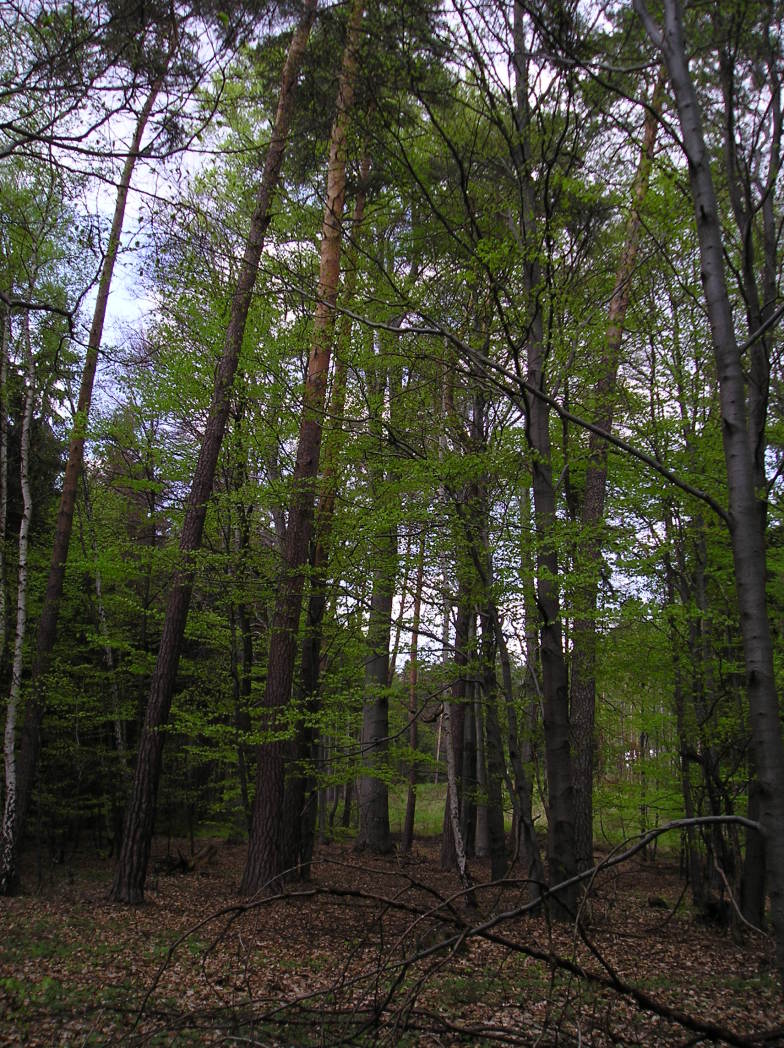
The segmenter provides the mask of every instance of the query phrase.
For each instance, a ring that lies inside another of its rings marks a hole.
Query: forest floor
[[[526,902],[521,883],[478,890],[478,909],[466,908],[453,875],[439,870],[437,842],[418,842],[411,857],[378,859],[355,855],[347,844],[319,848],[310,882],[288,885],[283,895],[238,907],[237,893],[246,848],[217,842],[191,873],[171,873],[165,855],[191,854],[184,842],[156,841],[146,904],[129,909],[107,902],[113,863],[88,854],[42,871],[32,855],[24,874],[29,893],[0,902],[0,1046],[121,1045],[506,1045],[784,1045],[784,1005],[773,974],[771,941],[756,933],[738,945],[727,931],[699,923],[689,908],[676,865],[661,859],[647,864],[636,859],[601,873],[592,886],[581,925],[550,924],[544,916],[501,916]],[[488,869],[479,861],[471,868],[477,881],[488,878]]]

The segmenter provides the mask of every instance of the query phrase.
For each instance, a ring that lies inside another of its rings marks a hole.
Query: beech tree
[[[688,163],[702,265],[701,272],[716,363],[723,424],[722,431],[727,472],[731,535],[746,668],[746,685],[759,787],[760,817],[766,836],[772,914],[776,933],[778,966],[784,978],[784,743],[781,732],[766,595],[765,521],[764,506],[755,488],[754,456],[764,424],[757,400],[768,398],[758,372],[754,376],[750,406],[724,269],[723,240],[719,211],[704,138],[702,114],[689,69],[682,14],[676,0],[665,2],[663,27],[659,27],[640,0],[634,4],[653,43],[660,49],[668,68],[678,110],[683,147]],[[761,334],[754,330],[746,350],[754,347]],[[757,425],[750,433],[748,420],[750,416]]]

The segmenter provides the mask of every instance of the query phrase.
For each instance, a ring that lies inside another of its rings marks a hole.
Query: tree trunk
[[[122,850],[110,897],[116,902],[137,903],[142,901],[153,828],[164,737],[161,727],[167,723],[191,597],[194,573],[191,555],[200,548],[207,504],[212,490],[218,457],[230,410],[232,388],[266,232],[271,218],[270,206],[279,177],[294,106],[297,78],[316,10],[317,0],[309,0],[293,36],[283,69],[277,111],[232,304],[221,359],[217,368],[209,413],[185,513],[180,543],[184,564],[176,574],[168,599],[157,661],[150,688],[131,799],[127,811]]]
[[[82,468],[86,430],[106,311],[115,263],[118,256],[128,194],[133,171],[140,152],[142,138],[165,76],[165,72],[153,83],[137,120],[130,148],[120,179],[109,238],[99,280],[97,297],[90,331],[56,523],[52,555],[37,636],[31,676],[30,694],[26,705],[17,764],[15,814],[7,829],[11,836],[11,846],[4,849],[0,864],[0,895],[16,891],[18,883],[16,863],[37,769],[40,746],[40,732],[45,706],[45,678],[55,641],[80,473]]]
[[[397,530],[392,526],[381,539],[381,548],[376,552],[367,640],[370,653],[365,664],[365,689],[361,745],[361,750],[364,769],[359,782],[359,831],[356,842],[356,849],[367,849],[375,854],[384,854],[391,850],[388,805],[388,790],[384,766],[388,744],[389,725],[388,716],[388,683],[391,624],[397,562]],[[376,767],[380,768],[381,775],[372,773]]]
[[[409,774],[409,783],[405,816],[400,849],[404,854],[411,850],[413,840],[416,802],[417,766],[416,754],[418,741],[417,725],[419,713],[417,695],[419,627],[420,623],[426,539],[424,530],[421,536],[414,595],[414,602],[411,631],[411,644],[409,660],[409,744],[411,751]]]
[[[20,478],[23,501],[23,511],[19,528],[18,549],[17,614],[10,687],[4,734],[5,794],[2,825],[0,832],[0,894],[7,895],[16,889],[20,797],[19,792],[20,776],[15,757],[15,737],[17,716],[22,693],[22,677],[27,614],[29,533],[33,507],[30,485],[30,439],[35,391],[35,371],[32,344],[29,328],[29,315],[24,316],[24,334],[26,361],[25,376],[25,392],[20,440]]]
[[[332,425],[326,436],[322,457],[323,463],[321,489],[315,520],[309,598],[302,646],[300,678],[305,715],[297,725],[291,751],[292,766],[284,786],[283,851],[282,865],[286,869],[296,870],[303,879],[308,879],[315,838],[316,779],[308,769],[313,757],[316,734],[310,723],[320,707],[319,687],[323,622],[327,603],[327,574],[338,485],[337,463],[342,436],[352,325],[351,316],[343,314],[336,339],[335,362],[328,412]],[[345,281],[342,294],[346,305],[350,306],[354,297],[359,260],[355,242],[363,224],[370,159],[366,154],[361,163],[351,228],[352,248],[347,252]]]
[[[3,306],[0,316],[2,323],[1,339],[2,345],[0,360],[0,670],[4,669],[8,642],[8,621],[6,563],[5,548],[7,525],[8,495],[8,368],[11,332],[11,313],[10,308]]]
[[[492,612],[487,608],[480,614],[481,632],[482,688],[485,714],[487,769],[487,818],[488,846],[491,863],[491,880],[501,880],[507,872],[503,806],[503,788],[505,760],[497,706],[498,700],[498,691],[496,671],[496,636],[492,620]]]
[[[454,666],[455,678],[451,688],[452,698],[444,703],[443,728],[448,777],[440,860],[441,868],[445,870],[457,867],[460,873],[460,853],[465,860],[465,850],[460,827],[460,812],[462,800],[462,786],[461,775],[465,712],[468,623],[467,594],[462,585],[458,594],[455,631]]]
[[[735,134],[737,125],[736,104],[739,92],[735,70],[735,58],[729,48],[721,51],[719,67],[724,105],[724,147],[728,189],[741,246],[741,286],[746,307],[749,336],[771,320],[777,299],[779,229],[775,216],[777,183],[781,173],[781,142],[784,129],[781,106],[781,79],[778,56],[769,38],[765,37],[762,44],[770,98],[770,132],[764,145],[767,152],[767,176],[764,185],[755,185],[755,177],[744,158],[739,157]],[[754,461],[754,483],[758,492],[764,491],[767,483],[765,466],[767,413],[770,376],[771,332],[766,332],[749,347],[749,438]],[[765,903],[765,842],[757,830],[747,829],[741,885],[741,907],[744,917],[757,928],[763,926]],[[749,759],[748,815],[750,819],[759,820],[760,801],[754,756]],[[763,141],[761,137],[754,144],[755,161],[763,151]],[[754,222],[761,217],[761,227]]]
[[[700,249],[701,271],[719,385],[722,431],[729,495],[730,528],[744,655],[754,757],[757,764],[761,823],[766,837],[766,855],[778,970],[784,980],[784,743],[781,732],[766,595],[765,515],[763,504],[755,488],[754,452],[748,427],[745,384],[741,354],[735,336],[733,317],[724,271],[722,232],[696,92],[690,74],[685,50],[681,10],[676,0],[664,0],[664,30],[660,30],[648,13],[643,0],[633,0],[650,37],[661,50],[667,64],[677,106],[684,149],[686,153]]]
[[[557,529],[556,494],[552,476],[549,405],[540,397],[528,396],[527,401],[527,436],[532,453],[533,494],[536,543],[536,576],[537,606],[539,612],[545,745],[549,805],[548,856],[550,885],[571,879],[576,871],[574,830],[575,822],[569,718],[569,698],[568,675],[563,646],[562,621],[558,580],[558,553],[554,537]],[[535,307],[528,326],[527,382],[537,390],[546,391],[545,370],[546,355],[541,301],[542,283],[539,234],[534,181],[530,169],[530,116],[528,110],[528,61],[524,32],[522,3],[516,0],[514,7],[514,54],[518,127],[522,165],[523,226],[528,250],[523,268],[526,290]],[[576,888],[573,884],[555,897],[554,915],[567,919],[574,915],[576,908]]]
[[[674,612],[676,600],[676,586],[675,571],[668,551],[664,558],[667,603],[669,608],[668,623],[673,664],[674,688],[674,699],[680,758],[681,783],[686,819],[694,818],[696,814],[691,779],[691,762],[695,748],[687,733],[681,649]],[[705,887],[703,872],[704,866],[699,853],[696,827],[688,826],[685,831],[687,873],[694,904],[699,908],[704,905]],[[670,507],[665,503],[665,537],[669,548],[674,544],[674,529]]]
[[[487,858],[490,853],[488,821],[487,763],[485,739],[485,728],[484,705],[487,701],[483,690],[482,698],[475,698],[469,713],[474,719],[474,737],[476,741],[476,770],[477,796],[474,837],[474,853],[477,858]],[[483,673],[485,668],[483,663]]]
[[[515,839],[518,850],[522,849],[528,881],[529,900],[533,902],[539,900],[545,879],[533,817],[533,788],[531,775],[526,768],[526,755],[520,741],[517,718],[517,712],[512,682],[511,663],[497,607],[490,605],[499,648],[506,705],[508,736],[509,759],[512,768],[513,806],[518,823],[515,833]]]
[[[474,704],[476,696],[476,683],[474,674],[476,652],[476,614],[472,608],[468,618],[468,657],[474,664],[466,679],[463,722],[463,744],[461,758],[461,804],[460,808],[461,828],[466,857],[475,858],[476,838],[477,778],[476,739],[476,719],[474,713]]]
[[[593,811],[592,802],[595,738],[595,716],[598,578],[603,558],[602,530],[607,478],[607,442],[592,431],[589,440],[589,457],[581,508],[582,533],[576,575],[586,579],[576,594],[577,612],[573,628],[570,694],[570,708],[575,816],[575,845],[577,869],[582,871],[593,867]],[[641,226],[641,208],[648,189],[665,80],[663,67],[659,74],[645,118],[642,149],[638,169],[631,191],[632,205],[626,227],[624,246],[609,307],[608,327],[596,390],[597,400],[593,422],[604,431],[612,431],[620,351],[632,281],[637,260]]]
[[[339,278],[343,210],[346,184],[346,141],[350,111],[353,104],[359,32],[363,13],[363,0],[355,0],[348,29],[338,90],[337,112],[330,139],[326,199],[322,231],[319,279],[313,333],[306,378],[291,501],[288,518],[283,557],[284,574],[280,582],[272,623],[263,711],[265,729],[272,732],[280,731],[279,714],[290,703],[306,562],[312,533],[316,478],[319,470],[323,417]],[[281,818],[284,789],[284,744],[281,739],[262,744],[258,749],[256,788],[247,862],[240,890],[243,895],[251,895],[276,882],[284,871],[281,832]]]
[[[465,713],[467,648],[469,628],[469,617],[466,602],[466,592],[461,586],[458,599],[455,646],[455,660],[456,678],[452,688],[452,700],[445,703],[443,718],[447,771],[447,786],[444,833],[442,838],[441,865],[444,870],[453,865],[457,870],[461,885],[466,893],[466,904],[473,908],[477,905],[462,832],[460,813],[461,804],[458,762],[462,754]]]
[[[385,434],[382,420],[387,396],[390,404],[390,421],[394,428],[400,397],[400,371],[396,364],[391,364],[382,342],[377,357],[368,367],[367,383],[370,394],[369,427],[377,452],[370,460],[368,469],[373,502],[382,512],[384,521],[373,555],[372,588],[367,638],[370,653],[365,665],[365,687],[361,746],[363,767],[359,782],[359,832],[355,843],[357,849],[367,849],[376,854],[385,854],[393,846],[389,834],[388,787],[385,775],[389,728],[390,645],[392,633],[392,615],[398,567],[398,545],[396,516],[389,490],[395,478],[395,468],[385,466]],[[403,321],[401,317],[391,321],[396,327]]]

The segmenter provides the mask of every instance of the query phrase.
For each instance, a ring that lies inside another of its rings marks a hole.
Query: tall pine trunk
[[[149,694],[139,750],[132,794],[127,811],[121,853],[111,893],[113,901],[131,903],[142,902],[154,822],[164,736],[161,729],[168,719],[193,586],[194,570],[191,555],[200,548],[207,505],[213,486],[218,457],[229,415],[232,388],[265,236],[271,218],[270,206],[279,178],[294,107],[297,78],[316,11],[317,0],[308,0],[291,42],[283,69],[277,112],[231,308],[221,359],[217,368],[208,418],[183,522],[180,549],[184,562],[176,575],[168,599],[158,656]]]
[[[352,325],[351,316],[344,314],[338,327],[328,414],[333,423],[325,436],[321,488],[315,519],[309,595],[302,646],[300,676],[304,714],[297,724],[295,737],[291,744],[292,766],[284,785],[283,867],[295,871],[304,879],[308,879],[315,838],[317,782],[309,767],[315,755],[316,735],[312,722],[320,707],[320,683],[323,622],[327,604],[327,577],[338,484],[337,464],[343,427]],[[359,261],[356,240],[363,224],[370,159],[366,155],[361,164],[351,226],[352,249],[348,252],[342,295],[347,306],[351,306],[355,291]]]
[[[272,620],[264,705],[264,727],[271,732],[280,731],[279,714],[290,703],[306,566],[313,527],[315,484],[319,468],[323,419],[339,277],[343,213],[346,184],[346,137],[353,100],[359,35],[363,13],[363,0],[355,0],[349,22],[338,91],[337,111],[330,139],[326,199],[322,232],[317,304],[305,386],[291,501],[284,545],[283,570]],[[283,872],[282,811],[284,791],[284,742],[278,739],[264,743],[258,748],[256,788],[247,861],[240,891],[249,896],[278,880]]]

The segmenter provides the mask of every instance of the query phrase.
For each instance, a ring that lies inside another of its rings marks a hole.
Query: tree
[[[289,508],[283,559],[285,575],[281,582],[272,620],[264,705],[267,731],[278,732],[277,715],[290,701],[307,555],[312,534],[316,479],[319,468],[323,415],[340,269],[341,227],[346,185],[346,138],[353,100],[358,41],[364,8],[362,0],[355,0],[349,20],[338,91],[337,110],[330,141],[316,309],[307,369],[293,483],[292,503]],[[284,786],[282,741],[271,741],[260,746],[257,761],[257,776],[248,859],[241,887],[242,894],[251,895],[276,881],[283,872],[280,817]]]
[[[724,269],[724,247],[719,210],[703,129],[703,117],[688,64],[682,11],[676,0],[664,0],[664,25],[657,25],[642,0],[633,2],[652,42],[660,49],[668,69],[678,111],[683,148],[686,155],[701,256],[701,274],[718,378],[729,501],[729,520],[745,659],[747,699],[751,713],[752,736],[759,788],[760,819],[766,835],[771,910],[776,935],[778,971],[784,980],[784,742],[781,731],[766,592],[765,515],[763,502],[755,488],[755,450],[759,434],[749,429],[748,395]],[[752,397],[767,397],[764,387],[752,386]],[[747,349],[755,344],[761,333],[753,331]],[[759,416],[752,411],[752,421],[759,423]]]
[[[17,719],[20,711],[28,609],[28,559],[33,502],[31,478],[32,438],[36,400],[44,407],[57,376],[50,359],[57,359],[64,318],[70,316],[64,300],[67,283],[63,270],[70,231],[62,180],[54,173],[40,180],[18,165],[19,185],[6,184],[4,206],[7,225],[3,243],[9,292],[4,292],[8,310],[4,351],[10,350],[10,312],[15,303],[22,308],[20,340],[22,347],[22,415],[19,442],[19,459],[22,506],[18,537],[16,620],[4,738],[5,791],[0,839],[0,894],[10,894],[17,886],[17,854],[30,791],[30,775],[24,747],[18,756],[16,750]],[[8,388],[9,361],[3,358],[3,425],[2,529],[4,540],[8,501]],[[55,348],[46,353],[46,342],[54,339]],[[2,595],[4,621],[6,596],[4,585]],[[13,293],[16,287],[23,292],[19,301]],[[31,315],[44,319],[35,323]],[[54,322],[54,331],[46,329]]]
[[[201,544],[207,502],[213,485],[218,457],[230,409],[230,392],[237,366],[252,293],[270,219],[270,206],[278,181],[294,107],[297,77],[316,11],[316,0],[309,1],[295,30],[283,68],[276,117],[258,191],[219,366],[216,371],[210,411],[187,506],[180,539],[180,550],[186,560],[170,592],[156,666],[151,686],[136,769],[132,799],[127,812],[122,849],[112,891],[114,901],[136,903],[142,901],[155,813],[155,800],[160,772],[163,738],[159,730],[168,717],[193,584],[193,567],[187,562]]]

